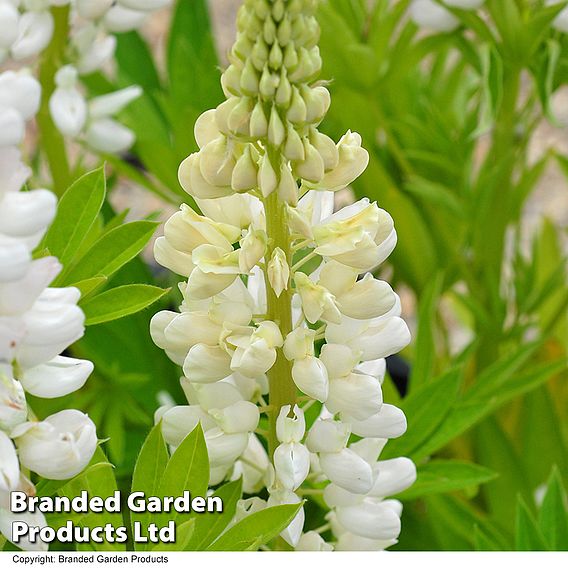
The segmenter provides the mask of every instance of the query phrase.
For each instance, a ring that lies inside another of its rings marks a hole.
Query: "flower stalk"
[[[282,349],[278,349],[276,361],[268,373],[270,396],[269,402],[272,408],[270,415],[269,454],[272,455],[278,444],[276,433],[276,424],[281,407],[288,405],[293,408],[296,403],[297,391],[296,386],[292,378],[292,367],[291,362],[287,360]],[[264,202],[266,214],[268,242],[267,258],[271,257],[273,252],[278,248],[284,252],[288,266],[292,261],[292,253],[290,247],[290,239],[287,215],[285,204],[280,201],[277,194],[273,192]],[[266,290],[268,307],[267,318],[277,323],[285,338],[292,330],[292,298],[290,281],[286,282],[286,287],[278,297],[269,282],[268,273],[265,273]]]

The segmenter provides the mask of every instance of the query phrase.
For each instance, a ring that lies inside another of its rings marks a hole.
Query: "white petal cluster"
[[[322,64],[317,45],[319,34],[314,0],[245,0],[238,17],[238,36],[221,81],[227,101],[201,115],[194,128],[199,151],[189,156],[179,167],[179,181],[201,209],[201,215],[185,204],[165,223],[164,234],[155,244],[156,261],[188,280],[180,285],[184,300],[178,312],[158,312],[151,324],[152,338],[183,370],[182,383],[189,405],[158,410],[167,442],[175,447],[200,421],[210,453],[212,484],[242,476],[247,494],[266,488],[270,496],[266,502],[256,497],[240,503],[238,519],[266,506],[302,503],[302,491],[316,479],[329,484],[328,492],[340,491],[351,497],[347,504],[326,498],[337,548],[384,548],[396,541],[400,527],[401,504],[385,499],[413,483],[416,473],[410,460],[377,461],[385,441],[404,434],[407,419],[398,408],[383,403],[381,384],[386,370],[385,358],[403,349],[411,341],[408,329],[401,317],[400,300],[390,286],[372,275],[394,249],[397,239],[392,217],[367,198],[334,212],[334,194],[352,183],[367,167],[369,156],[358,133],[348,132],[336,143],[317,129],[330,105],[330,92],[316,80]],[[303,534],[304,508],[280,536],[297,550],[330,550],[318,533]],[[322,412],[307,434],[304,409],[319,401]],[[259,414],[266,412],[270,418],[258,428]],[[351,444],[354,435],[363,439]]]
[[[188,400],[189,406],[163,407],[156,414],[156,420],[162,420],[164,437],[173,448],[200,422],[205,434],[211,469],[212,483],[219,482],[230,474],[236,466],[249,486],[256,487],[263,475],[263,471],[258,475],[260,464],[269,465],[266,453],[254,434],[259,420],[259,407],[253,402],[267,392],[266,370],[274,363],[276,346],[283,343],[277,326],[272,322],[262,322],[257,326],[250,325],[255,309],[254,300],[240,279],[234,279],[225,291],[212,298],[192,301],[188,283],[180,287],[185,298],[180,312],[160,312],[151,321],[151,334],[156,344],[163,348],[171,359],[183,367],[182,386]],[[244,461],[235,464],[242,455]]]
[[[450,11],[443,6],[465,10],[475,10],[481,7],[485,2],[485,0],[441,0],[441,2],[434,0],[413,0],[410,10],[410,15],[412,19],[418,26],[437,32],[450,32],[459,27],[460,20]]]
[[[9,71],[0,75],[0,121],[2,125],[0,140],[0,531],[10,539],[13,516],[8,510],[9,491],[22,490],[33,495],[35,488],[22,472],[23,467],[49,479],[68,479],[83,470],[93,456],[97,443],[95,426],[87,416],[75,410],[65,410],[40,421],[36,420],[26,401],[26,392],[41,398],[55,398],[74,392],[83,386],[93,370],[92,362],[60,356],[61,352],[84,334],[84,315],[77,305],[80,295],[76,288],[47,288],[62,269],[55,257],[32,258],[32,252],[41,240],[55,214],[57,201],[52,193],[44,189],[21,191],[31,172],[22,162],[18,144],[23,140],[25,124],[39,109],[40,85],[26,73]],[[45,520],[39,512],[34,519],[35,525],[45,525]],[[41,545],[28,543],[30,551]]]
[[[105,69],[112,60],[116,47],[116,38],[113,34],[134,30],[140,27],[153,12],[168,5],[171,0],[0,0],[0,64],[5,60],[28,61],[40,55],[48,46],[53,36],[55,26],[52,8],[67,10],[69,33],[67,40],[66,63],[57,73],[55,91],[51,97],[49,107],[54,123],[64,136],[82,141],[97,152],[117,153],[128,149],[134,142],[134,133],[112,117],[142,93],[137,86],[88,101],[84,97],[80,77]]]

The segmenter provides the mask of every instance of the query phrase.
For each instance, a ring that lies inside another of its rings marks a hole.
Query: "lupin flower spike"
[[[402,435],[407,427],[403,412],[383,402],[381,386],[385,371],[384,358],[404,348],[411,338],[401,315],[400,301],[389,285],[376,279],[371,273],[390,255],[397,241],[392,217],[366,198],[334,213],[334,193],[350,185],[365,169],[370,158],[358,133],[347,132],[337,144],[318,129],[332,101],[328,89],[317,80],[321,69],[316,0],[245,0],[238,16],[238,34],[221,81],[226,100],[215,109],[206,112],[196,121],[195,136],[200,150],[183,161],[179,169],[180,184],[196,201],[203,215],[184,205],[165,225],[165,235],[156,241],[155,255],[158,262],[188,279],[180,287],[185,299],[179,312],[159,312],[150,323],[153,340],[185,371],[182,383],[189,405],[161,408],[156,414],[168,443],[174,448],[199,421],[203,428],[211,462],[211,484],[242,475],[246,490],[258,491],[264,483],[270,495],[266,503],[258,499],[241,503],[239,515],[267,506],[301,502],[302,489],[309,488],[313,480],[328,482],[324,496],[333,533],[332,545],[313,532],[303,534],[304,508],[281,535],[288,545],[299,550],[383,549],[397,541],[402,504],[385,498],[413,484],[417,473],[408,459],[377,461],[386,440]],[[322,402],[320,417],[307,429],[303,408]],[[257,429],[259,406],[269,414],[269,433]]]
[[[25,123],[39,110],[40,86],[28,73],[11,71],[0,74],[0,226],[0,532],[11,540],[12,522],[16,518],[9,508],[9,491],[20,490],[33,495],[36,489],[24,473],[25,469],[49,479],[60,480],[69,479],[81,472],[91,460],[97,445],[95,426],[88,416],[76,410],[64,410],[39,422],[34,419],[27,402],[26,393],[42,398],[54,398],[67,395],[81,388],[93,370],[92,362],[60,356],[64,350],[83,335],[85,316],[77,304],[81,294],[77,288],[47,288],[63,268],[55,257],[33,259],[32,252],[40,242],[55,214],[57,198],[47,190],[20,191],[30,176],[30,170],[23,164],[18,146],[24,137]],[[43,550],[48,546],[40,542],[21,541],[17,544],[25,550]],[[35,526],[46,526],[46,521],[41,512],[23,518]]]

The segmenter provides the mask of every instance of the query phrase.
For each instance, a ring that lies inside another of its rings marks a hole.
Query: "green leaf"
[[[515,532],[516,551],[544,551],[548,550],[546,543],[538,525],[523,499],[519,497],[517,504],[517,514]]]
[[[158,223],[146,221],[136,221],[116,227],[103,235],[87,250],[83,256],[65,275],[64,282],[69,284],[97,276],[109,277],[142,251],[156,230]]]
[[[474,425],[493,412],[503,404],[514,397],[529,391],[550,379],[556,373],[566,368],[566,361],[561,357],[559,360],[533,367],[525,373],[515,374],[511,372],[509,379],[504,386],[496,377],[496,383],[501,384],[496,393],[490,392],[483,398],[474,398],[467,393],[460,401],[456,403],[440,426],[416,452],[412,457],[416,460],[431,455],[452,440],[456,438]]]
[[[158,543],[152,547],[152,552],[177,551],[175,552],[190,550],[189,544],[195,531],[195,528],[197,524],[195,517],[177,526],[176,527],[176,542],[172,543]]]
[[[158,73],[154,63],[154,59],[148,45],[138,32],[132,31],[132,32],[117,34],[116,58],[119,68],[119,77],[124,79],[124,83],[128,85],[136,84],[142,87],[145,92],[149,91],[151,92],[160,88],[160,81]]]
[[[90,278],[73,283],[73,286],[79,289],[81,293],[81,299],[84,300],[96,290],[107,282],[108,278],[104,276],[97,276],[99,277]]]
[[[91,464],[105,464],[105,467],[90,468],[57,490],[59,495],[71,498],[78,496],[84,489],[92,496],[98,496],[104,499],[113,495],[117,489],[116,480],[112,469],[101,449],[98,447]],[[74,523],[80,526],[93,528],[110,524],[115,527],[123,526],[123,519],[121,513],[110,513],[106,511],[102,513],[89,513],[80,515],[77,519],[73,519]],[[110,551],[125,550],[125,545],[120,543],[99,543],[92,542],[78,545],[79,550]],[[60,522],[64,523],[68,519],[68,515],[64,515]]]
[[[141,284],[135,284],[122,286],[108,290],[91,299],[80,303],[86,317],[85,325],[95,325],[115,320],[132,314],[144,309],[152,304],[170,291],[153,286]]]
[[[202,429],[199,424],[179,445],[167,464],[157,493],[158,497],[173,496],[181,496],[185,490],[190,491],[192,497],[201,496],[206,496],[209,479],[209,463],[206,445]],[[175,520],[181,515],[176,511],[158,514],[153,517],[155,523],[157,518],[161,526],[171,520]]]
[[[558,469],[555,467],[548,483],[547,489],[538,517],[538,525],[547,543],[550,550],[557,551],[568,551],[568,513],[566,495]]]
[[[166,469],[169,457],[166,444],[162,436],[161,429],[161,423],[157,423],[150,432],[143,445],[134,469],[132,480],[132,492],[139,491],[144,492],[146,496],[151,496],[156,495]],[[131,523],[139,522],[143,528],[147,528],[153,513],[145,512],[141,513],[131,512]],[[147,549],[147,543],[140,543],[142,549]]]
[[[402,500],[411,500],[427,495],[457,491],[482,484],[494,479],[497,475],[494,471],[476,464],[454,460],[433,460],[417,468],[418,478],[413,486],[399,494],[395,497]]]
[[[419,306],[418,321],[418,330],[416,339],[415,358],[412,368],[411,382],[414,388],[431,380],[436,354],[435,331],[435,316],[443,284],[443,274],[438,272],[424,290]]]
[[[188,104],[200,110],[202,108],[208,108],[214,98],[221,95],[219,81],[218,60],[207,7],[205,0],[178,0],[173,11],[172,22],[167,51],[167,65],[171,95],[174,102],[174,108],[182,108]]]
[[[423,446],[424,441],[430,438],[435,429],[444,419],[450,410],[457,396],[462,379],[462,369],[455,369],[448,372],[436,380],[423,385],[413,392],[406,398],[401,406],[408,418],[408,430],[403,437],[390,441],[384,451],[385,458],[402,455],[412,455],[412,452]]]
[[[222,533],[232,520],[235,514],[238,501],[241,497],[242,493],[242,478],[238,480],[228,483],[219,488],[213,495],[220,497],[223,503],[223,514],[211,514],[200,517],[199,521],[196,525],[194,534],[188,543],[186,550],[204,550]]]
[[[63,265],[67,265],[79,248],[93,225],[101,209],[106,193],[106,186],[104,166],[84,175],[71,185],[59,201],[57,213],[54,221],[48,231],[41,246],[48,248],[51,254],[57,257]]]
[[[232,527],[207,549],[211,551],[235,551],[256,550],[274,538],[290,524],[302,506],[302,503],[295,505],[281,505],[264,509],[248,516]]]

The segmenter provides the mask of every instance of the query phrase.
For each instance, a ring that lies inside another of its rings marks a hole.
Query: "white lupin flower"
[[[286,490],[293,491],[299,488],[308,475],[310,467],[310,458],[308,449],[301,442],[305,432],[305,420],[302,410],[296,405],[294,409],[294,418],[288,418],[291,408],[288,404],[281,408],[276,425],[276,432],[280,445],[276,448],[273,458],[276,478],[276,482]]]
[[[27,419],[28,410],[24,390],[21,384],[12,378],[8,373],[8,369],[3,369],[0,366],[0,428],[8,432]]]
[[[5,509],[0,508],[0,532],[11,542],[15,544],[12,537],[12,524],[16,521],[25,522],[28,526],[44,528],[48,525],[43,513],[36,511],[32,513],[12,513]],[[34,543],[30,541],[28,536],[23,536],[18,539],[17,546],[25,551],[38,552],[46,552],[48,549],[48,544],[38,538]]]
[[[384,358],[407,346],[410,333],[401,318],[400,300],[389,285],[369,273],[388,258],[398,240],[391,216],[366,198],[334,213],[334,192],[351,184],[366,168],[370,159],[359,134],[348,131],[338,144],[317,130],[330,105],[330,91],[314,82],[322,65],[317,43],[319,31],[314,14],[316,2],[300,0],[291,3],[244,2],[238,20],[238,36],[221,81],[226,100],[197,119],[194,132],[199,151],[184,159],[178,173],[181,186],[198,202],[202,216],[185,206],[171,217],[154,249],[157,262],[188,279],[180,285],[184,300],[178,313],[161,311],[151,322],[151,337],[184,372],[183,385],[190,407],[159,410],[168,442],[178,443],[190,428],[201,422],[210,453],[212,484],[244,476],[245,491],[269,490],[268,502],[256,499],[238,504],[237,520],[266,506],[301,503],[301,491],[307,480],[329,484],[329,518],[341,549],[357,544],[366,549],[384,549],[397,539],[401,511],[384,498],[413,482],[413,465],[406,460],[376,461],[386,440],[403,434],[407,424],[403,412],[383,403],[381,385],[387,368]],[[330,550],[317,533],[303,534],[304,508],[280,535],[297,550]],[[307,401],[307,409],[316,399],[324,404],[304,443],[306,420],[297,400]],[[256,403],[268,414],[269,432],[257,429]],[[360,528],[354,520],[351,508],[361,508]],[[364,438],[349,445],[351,433]],[[266,436],[267,450],[258,439]]]
[[[9,437],[0,429],[0,509],[6,508],[6,502],[9,498],[9,492],[16,489],[19,484],[20,472],[18,458],[13,444]]]
[[[322,537],[318,533],[314,531],[310,531],[303,534],[299,540],[295,548],[296,551],[301,551],[306,552],[310,551],[319,552],[327,552],[331,551],[335,548],[328,543],[326,543]]]
[[[76,69],[71,66],[65,66],[58,71],[55,78],[57,87],[50,99],[49,103],[50,113],[55,124],[62,134],[73,138],[77,137],[84,127],[87,119],[87,102],[77,88],[77,82],[78,74]]]
[[[36,12],[32,11],[24,13],[19,19],[18,26],[18,35],[11,47],[11,51],[12,57],[16,60],[22,60],[37,55],[47,47],[53,35],[54,23],[52,15],[49,11]]]
[[[49,417],[42,422],[28,422],[17,427],[11,432],[17,446],[19,458],[22,465],[44,477],[56,480],[69,479],[83,470],[93,457],[97,444],[95,425],[85,414],[75,410],[64,410]]]
[[[82,388],[91,374],[94,367],[91,361],[81,360],[67,357],[57,356],[49,362],[31,368],[24,371],[21,378],[21,382],[26,391],[35,396],[42,398],[54,398],[65,396]]]

